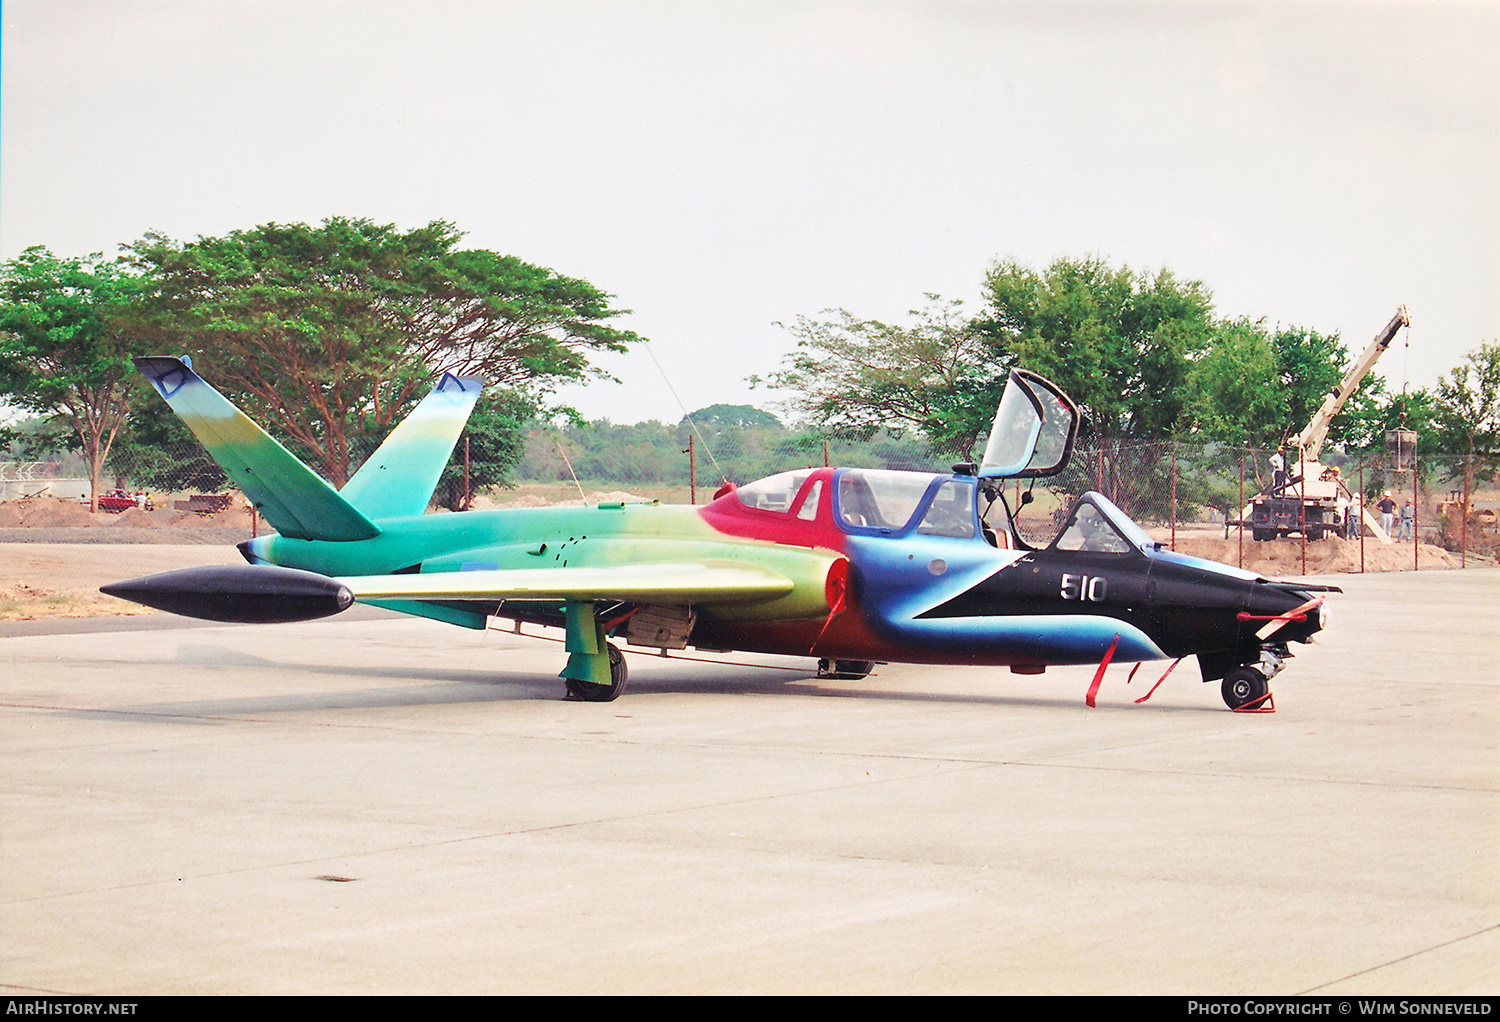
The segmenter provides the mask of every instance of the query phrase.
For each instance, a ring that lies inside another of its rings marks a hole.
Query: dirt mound
[[[484,497],[476,498],[473,505],[475,510],[530,508],[551,506],[551,502],[541,496],[533,495],[522,495],[510,501],[500,502]]]
[[[554,501],[536,494],[523,494],[508,502],[498,502],[488,498],[477,498],[474,503],[474,510],[489,509],[505,509],[574,506],[581,506],[585,501],[576,498]],[[587,494],[587,504],[592,505],[603,503],[649,503],[651,499],[624,491],[594,491]]]
[[[169,524],[174,528],[198,528],[209,527],[213,525],[213,516],[184,511],[175,512],[175,516]]]
[[[22,517],[19,511],[10,502],[0,503],[0,528],[19,527],[22,523]]]
[[[152,527],[157,525],[157,520],[153,517],[153,513],[137,507],[127,509],[122,512],[107,516],[110,520],[99,523],[113,527],[125,526],[130,527]]]
[[[1246,535],[1243,546],[1243,568],[1267,576],[1304,575],[1302,541],[1292,538],[1256,543]],[[1360,541],[1332,537],[1306,544],[1306,575],[1317,575],[1356,572],[1361,570]],[[1413,549],[1409,542],[1386,545],[1367,537],[1364,546],[1364,571],[1396,571],[1413,569]],[[1229,539],[1178,536],[1176,551],[1231,565],[1241,564],[1240,542],[1233,534]],[[1442,548],[1428,544],[1420,544],[1420,570],[1458,567],[1457,559]]]
[[[615,502],[640,503],[649,503],[649,499],[626,491],[610,491],[606,492],[594,492],[589,494],[588,503],[593,504]]]
[[[38,499],[30,502],[22,513],[23,524],[28,527],[76,527],[96,525],[96,517],[89,512],[88,508],[70,500],[56,499]],[[106,512],[99,512],[105,518],[110,517]]]
[[[248,506],[242,505],[235,505],[227,508],[213,515],[207,517],[207,523],[215,527],[238,527],[249,528],[251,524],[251,515]]]

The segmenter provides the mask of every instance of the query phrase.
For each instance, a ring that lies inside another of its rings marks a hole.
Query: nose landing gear
[[[1221,694],[1227,706],[1237,712],[1274,711],[1268,681],[1283,669],[1286,660],[1293,656],[1284,644],[1263,648],[1260,661],[1254,665],[1246,664],[1235,668],[1226,674],[1221,685]]]

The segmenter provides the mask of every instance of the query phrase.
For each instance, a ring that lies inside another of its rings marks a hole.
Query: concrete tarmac
[[[1084,707],[1087,667],[1019,677],[1001,669],[888,665],[863,682],[816,680],[807,660],[743,656],[748,668],[630,654],[630,689],[614,704],[562,702],[561,644],[365,611],[300,625],[116,628],[0,637],[0,985],[8,994],[133,995],[184,993],[814,993],[1497,994],[1500,976],[1500,570],[1338,576],[1332,628],[1274,680],[1275,714],[1232,714],[1187,660],[1144,705],[1135,703],[1167,665],[1112,666],[1093,710]]]

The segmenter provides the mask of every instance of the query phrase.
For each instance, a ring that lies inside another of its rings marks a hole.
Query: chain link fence
[[[1061,475],[1038,483],[1031,500],[1016,518],[1027,541],[1044,542],[1056,533],[1072,499],[1089,490],[1102,493],[1139,524],[1174,536],[1180,529],[1200,533],[1210,528],[1221,529],[1224,538],[1252,532],[1243,514],[1255,496],[1272,489],[1276,449],[1172,442],[1136,443],[1123,442],[1080,447]],[[1500,482],[1492,466],[1472,457],[1444,455],[1420,457],[1413,467],[1395,470],[1388,456],[1323,453],[1322,465],[1336,470],[1357,514],[1362,504],[1379,520],[1376,505],[1388,492],[1399,509],[1409,500],[1414,508],[1412,533],[1422,542],[1459,554],[1493,558],[1497,548],[1497,516],[1500,512]],[[1012,484],[1011,507],[1018,507],[1021,488]],[[1294,462],[1286,466],[1288,477],[1296,479],[1300,467]],[[1397,510],[1393,533],[1399,533],[1401,512]],[[1351,539],[1361,534],[1350,529]]]
[[[951,472],[951,460],[934,455],[915,439],[894,437],[856,444],[744,430],[718,429],[702,443],[679,428],[661,426],[659,438],[606,425],[597,429],[535,430],[506,485],[479,491],[476,507],[638,497],[672,503],[706,503],[725,481],[741,484],[786,470],[825,464],[929,472]],[[1272,449],[1209,444],[1118,442],[1080,446],[1061,475],[1032,484],[1008,484],[1005,493],[1024,537],[1035,545],[1047,542],[1058,531],[1072,501],[1087,490],[1100,492],[1160,539],[1173,544],[1181,534],[1239,539],[1243,508],[1272,484]],[[1421,542],[1459,554],[1493,558],[1496,551],[1500,488],[1492,462],[1446,455],[1419,458],[1415,470],[1393,471],[1389,457],[1324,453],[1323,464],[1338,469],[1344,485],[1371,509],[1389,491],[1398,506],[1413,501],[1415,530]],[[250,520],[246,505],[200,446],[192,442],[111,458],[100,488],[132,497],[115,510],[154,508],[155,520],[180,524],[236,511],[235,527],[265,529]],[[19,501],[7,500],[0,525],[22,525]],[[75,488],[52,494],[76,501]],[[41,466],[27,466],[27,476],[42,474]]]

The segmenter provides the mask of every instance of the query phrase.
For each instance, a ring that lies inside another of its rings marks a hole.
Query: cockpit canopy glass
[[[975,482],[971,480],[951,479],[941,484],[916,528],[917,534],[962,539],[974,538],[976,529],[975,503],[976,499]]]
[[[839,519],[843,525],[894,531],[904,528],[912,518],[926,491],[937,477],[930,474],[898,471],[865,469],[845,469],[840,476],[837,488],[837,503]]]
[[[1079,413],[1061,390],[1040,376],[1023,370],[1012,370],[994,419],[979,471],[980,476],[1002,478],[1037,478],[1055,475],[1067,465],[1078,426]]]
[[[811,469],[785,472],[761,479],[738,488],[734,491],[740,501],[747,507],[778,512],[787,512],[804,482],[812,473]]]
[[[915,531],[920,535],[967,539],[977,536],[976,501],[976,481],[971,478],[954,478],[916,472],[867,469],[845,469],[837,472],[835,489],[838,520],[843,526],[892,533],[903,531],[915,520]],[[791,515],[810,522],[816,519],[824,487],[822,478],[807,482],[816,470],[808,469],[781,473],[741,486],[733,492],[744,506],[758,510]]]
[[[1110,501],[1098,493],[1090,492],[1081,496],[1069,513],[1060,532],[1053,540],[1048,549],[1067,551],[1118,554],[1141,552],[1154,546],[1154,542],[1132,521]]]

